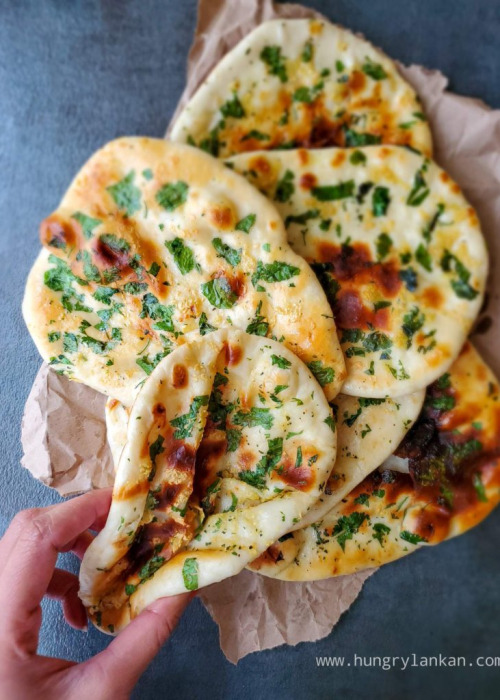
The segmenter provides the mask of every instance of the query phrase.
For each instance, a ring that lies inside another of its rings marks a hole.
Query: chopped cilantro
[[[138,574],[140,578],[142,583],[146,580],[152,577],[154,574],[163,564],[166,561],[164,557],[156,555],[146,564],[142,567]]]
[[[300,225],[304,225],[311,219],[317,218],[321,215],[318,209],[309,210],[299,215],[290,215],[286,217],[285,222],[286,229],[291,223],[295,223]]]
[[[269,283],[286,281],[300,274],[300,269],[285,262],[275,261],[271,263],[264,263],[258,261],[256,270],[252,276],[252,283],[255,287],[258,281],[262,280]]]
[[[256,310],[256,314],[254,318],[249,324],[246,329],[247,333],[265,337],[269,330],[269,324],[264,317],[260,313],[262,305],[262,301],[260,301],[258,305]]]
[[[356,150],[350,155],[349,160],[352,165],[365,164],[367,160],[366,155],[362,152],[358,150]]]
[[[170,421],[170,425],[176,429],[173,435],[174,439],[179,440],[191,437],[201,407],[208,405],[209,399],[208,395],[194,397],[188,412],[177,417]]]
[[[487,497],[485,488],[481,478],[481,474],[477,471],[473,476],[473,483],[477,496],[478,500],[481,502],[489,502]]]
[[[275,200],[283,203],[287,202],[295,192],[294,179],[294,174],[291,170],[287,169],[281,179],[278,181],[274,197]]]
[[[200,335],[204,336],[205,335],[218,329],[211,325],[208,321],[206,313],[202,312],[199,319],[199,327]]]
[[[390,532],[391,528],[383,523],[376,523],[373,527],[373,538],[379,541],[380,545],[383,547],[387,536]]]
[[[156,330],[163,330],[169,332],[174,332],[174,327],[172,319],[172,316],[174,312],[174,306],[172,305],[166,306],[160,303],[156,297],[152,293],[147,293],[142,298],[142,309],[140,315],[141,319],[148,317],[157,322],[152,326]]]
[[[131,216],[141,208],[141,191],[134,185],[135,171],[131,170],[120,182],[106,188],[113,199],[118,208],[125,211],[127,216]]]
[[[70,216],[75,220],[81,225],[83,234],[86,239],[90,239],[92,237],[94,229],[102,223],[102,221],[89,216],[79,211],[77,211]]]
[[[414,306],[408,313],[403,316],[403,320],[402,329],[407,338],[407,350],[411,347],[414,334],[422,328],[425,322],[425,315],[421,312],[417,306]]]
[[[236,451],[239,446],[241,439],[242,434],[241,430],[234,428],[230,428],[226,430],[227,445],[226,450],[228,452],[232,452]]]
[[[165,246],[172,255],[177,266],[182,275],[185,275],[195,269],[199,272],[202,270],[196,261],[193,252],[190,247],[185,244],[181,238],[177,237],[171,241],[165,241]]]
[[[217,237],[212,240],[212,244],[217,253],[218,257],[222,257],[233,267],[239,264],[241,260],[241,254],[242,250],[241,248],[237,250],[224,243],[220,238]]]
[[[369,145],[373,145],[381,143],[381,138],[380,136],[368,133],[360,133],[345,126],[344,127],[345,147],[360,147]]]
[[[252,407],[250,410],[240,410],[235,413],[233,421],[236,426],[249,427],[261,426],[268,430],[272,428],[274,419],[269,408]]]
[[[223,104],[221,105],[220,110],[223,116],[223,117],[242,118],[245,116],[245,111],[240,101],[238,96],[235,91],[233,95],[232,99],[228,100]]]
[[[325,366],[321,360],[315,360],[307,364],[312,373],[315,377],[320,385],[323,387],[330,383],[334,381],[335,375],[335,371],[332,367]]]
[[[432,271],[432,259],[430,254],[427,248],[421,243],[418,247],[415,252],[415,258],[418,263],[428,271]]]
[[[388,76],[385,70],[382,65],[374,62],[367,56],[362,66],[362,71],[374,80],[379,81],[387,78]]]
[[[415,545],[423,542],[427,542],[427,540],[419,535],[405,530],[400,534],[400,538],[410,543]]]
[[[201,285],[201,290],[203,294],[212,305],[217,308],[226,309],[232,308],[238,299],[237,295],[233,290],[229,282],[226,277],[219,277]]]
[[[285,358],[284,357],[273,354],[271,356],[271,361],[272,365],[276,365],[282,369],[287,369],[291,366],[291,362]]]
[[[285,58],[281,54],[281,47],[277,46],[265,46],[260,54],[260,59],[266,64],[269,74],[277,76],[282,83],[286,82],[288,78],[285,62]]]
[[[156,195],[156,200],[161,207],[170,212],[174,210],[186,202],[188,194],[189,187],[187,183],[183,181],[178,181],[176,182],[168,183],[162,186]]]
[[[418,277],[416,272],[413,267],[410,267],[399,270],[399,277],[404,283],[407,289],[412,292],[416,290],[418,285]]]
[[[256,221],[256,214],[251,213],[237,222],[235,226],[235,230],[238,230],[248,234]]]
[[[356,534],[363,522],[369,518],[366,514],[355,511],[349,515],[340,517],[332,531],[332,535],[336,537],[337,541],[341,547],[344,552],[346,541],[352,539],[354,534]]]
[[[386,213],[389,206],[391,200],[388,187],[377,186],[374,190],[372,197],[372,211],[374,216],[377,217],[384,216]]]
[[[413,186],[406,201],[407,205],[417,207],[426,199],[430,192],[424,177],[423,174],[427,169],[427,165],[425,164],[416,172],[414,179]]]
[[[393,245],[393,241],[391,237],[386,233],[382,233],[377,237],[376,244],[377,256],[379,261],[382,261],[389,253]]]
[[[354,180],[350,180],[348,181],[342,182],[336,185],[313,187],[311,191],[312,196],[316,198],[319,201],[323,202],[330,201],[334,201],[347,198],[354,196],[355,186]]]
[[[199,571],[198,562],[195,557],[190,557],[185,559],[182,570],[182,573],[184,585],[187,590],[192,591],[197,590],[199,585],[198,580],[198,575]]]

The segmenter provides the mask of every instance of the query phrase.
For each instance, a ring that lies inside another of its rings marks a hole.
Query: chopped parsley
[[[354,165],[365,164],[367,161],[366,155],[362,152],[358,150],[356,150],[350,155],[349,159],[350,163]]]
[[[421,243],[418,247],[415,252],[415,259],[422,267],[428,271],[432,271],[432,259],[430,254],[427,248]]]
[[[371,145],[375,145],[381,143],[381,136],[368,133],[361,133],[344,126],[345,147],[361,147]]]
[[[285,226],[287,229],[290,224],[295,223],[300,225],[304,225],[311,219],[317,218],[321,215],[318,209],[314,209],[312,210],[308,210],[302,214],[296,215],[290,215],[286,217],[285,222]]]

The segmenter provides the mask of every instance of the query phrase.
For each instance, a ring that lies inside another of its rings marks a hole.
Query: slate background
[[[187,53],[195,26],[196,0],[0,0],[0,288],[2,329],[0,333],[1,407],[0,453],[3,460],[0,484],[0,531],[4,530],[14,514],[22,508],[56,502],[58,496],[32,479],[19,465],[21,454],[19,435],[23,407],[40,361],[22,321],[20,308],[25,278],[38,250],[37,228],[41,219],[53,210],[74,174],[93,151],[113,137],[127,134],[162,135],[183,89]],[[280,648],[247,657],[235,667],[227,662],[219,649],[217,628],[199,602],[194,600],[174,634],[138,684],[134,697],[217,698],[400,698],[493,698],[499,696],[500,668],[382,670],[347,666],[354,656],[433,655],[463,655],[472,663],[477,656],[500,656],[500,558],[498,554],[500,511],[464,537],[387,566],[367,582],[360,596],[329,637],[317,643]],[[345,26],[361,32],[395,58],[442,69],[456,92],[481,98],[500,109],[500,4],[499,0],[310,0],[311,5]],[[86,636],[65,626],[58,605],[49,601],[46,606],[41,638],[41,653],[82,660],[99,651],[109,639],[92,629]],[[344,669],[316,668],[316,655],[346,655]],[[64,564],[73,569],[77,563],[68,555]]]

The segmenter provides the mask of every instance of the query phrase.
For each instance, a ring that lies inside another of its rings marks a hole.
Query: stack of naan
[[[43,358],[56,370],[109,396],[105,415],[117,474],[108,522],[87,551],[81,569],[81,596],[95,624],[114,633],[156,598],[199,588],[248,568],[283,580],[306,581],[348,573],[387,562],[460,533],[482,520],[500,500],[500,411],[498,382],[467,338],[483,302],[488,265],[487,252],[476,214],[452,179],[432,159],[432,135],[417,96],[387,57],[350,32],[317,20],[276,20],[260,25],[221,61],[179,116],[168,141],[124,137],[105,146],[83,166],[57,209],[40,227],[43,248],[29,276],[24,303],[25,320]]]

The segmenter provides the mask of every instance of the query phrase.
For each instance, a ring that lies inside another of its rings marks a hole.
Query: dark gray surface
[[[55,502],[57,497],[30,477],[19,465],[21,454],[19,434],[23,406],[40,361],[21,319],[20,306],[25,278],[38,249],[37,223],[56,206],[72,176],[89,155],[106,141],[122,134],[162,135],[183,88],[186,58],[195,24],[196,0],[58,0],[0,0],[0,223],[0,292],[2,304],[0,343],[2,425],[0,435],[0,453],[4,460],[0,482],[0,532],[18,509]],[[420,697],[493,698],[500,695],[500,668],[413,668],[405,671],[347,667],[353,656],[462,655],[472,664],[477,656],[500,656],[500,556],[500,515],[498,511],[472,533],[432,550],[426,550],[379,571],[365,586],[360,596],[329,637],[317,643],[281,648],[248,657],[233,668],[220,652],[216,627],[197,600],[192,604],[175,633],[143,677],[134,695],[138,698],[315,698],[416,698]],[[361,32],[395,58],[441,69],[450,79],[453,90],[478,97],[500,108],[500,2],[496,0],[317,0],[309,3],[339,23]],[[64,624],[58,604],[47,604],[40,646],[43,653],[82,660],[101,649],[109,639],[92,629],[87,636],[73,631]],[[344,669],[316,668],[316,655],[346,655]],[[67,556],[68,567],[76,564]]]

